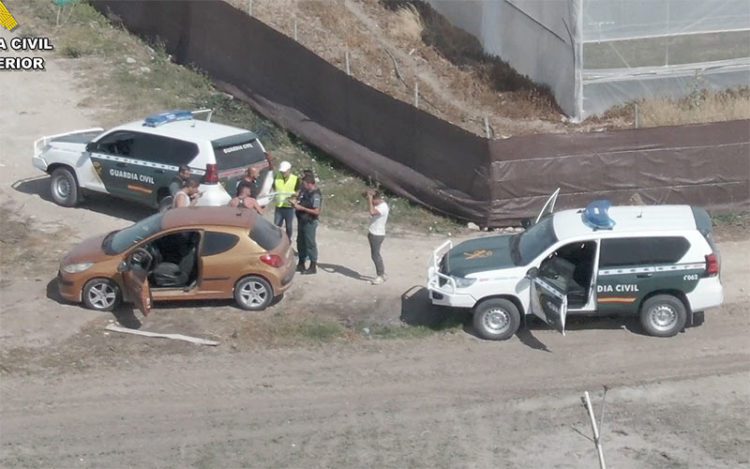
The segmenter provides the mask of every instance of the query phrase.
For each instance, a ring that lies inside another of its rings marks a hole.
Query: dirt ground
[[[706,323],[668,340],[645,336],[633,320],[573,321],[565,338],[536,324],[506,343],[483,342],[459,327],[419,337],[375,339],[364,329],[382,325],[406,329],[434,325],[437,312],[426,303],[423,286],[428,257],[441,238],[402,236],[389,238],[383,248],[390,278],[383,286],[370,286],[365,278],[373,274],[364,233],[322,228],[319,235],[322,273],[299,278],[283,301],[263,313],[246,314],[228,303],[161,305],[145,320],[125,307],[115,315],[96,313],[58,301],[54,281],[60,256],[79,240],[93,234],[121,227],[148,214],[148,210],[102,197],[74,209],[62,209],[49,200],[46,177],[30,167],[32,141],[40,136],[98,124],[98,111],[81,105],[95,100],[79,84],[75,62],[48,57],[46,74],[2,73],[4,100],[0,110],[2,223],[0,305],[0,467],[19,467],[597,467],[588,421],[579,399],[584,390],[591,391],[598,409],[604,385],[608,386],[603,423],[603,445],[609,467],[696,468],[750,467],[750,353],[747,348],[750,319],[747,313],[750,244],[745,224],[720,231],[726,305],[707,314]],[[299,343],[267,343],[259,332],[271,324],[293,324],[334,317],[351,332],[343,338]],[[220,340],[214,348],[107,332],[102,328],[115,319],[149,330],[188,334]]]

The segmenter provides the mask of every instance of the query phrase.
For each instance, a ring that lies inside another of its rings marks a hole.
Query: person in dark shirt
[[[186,165],[180,165],[178,171],[178,175],[170,181],[169,187],[170,195],[174,197],[176,193],[182,189],[191,178],[191,169]]]
[[[236,190],[236,196],[239,196],[243,187],[250,187],[250,197],[257,199],[262,188],[262,184],[260,180],[260,170],[256,167],[248,167],[245,176],[238,182]]]
[[[305,274],[313,274],[317,273],[317,267],[318,255],[316,239],[316,232],[322,204],[322,195],[316,184],[315,177],[309,174],[304,176],[302,181],[303,189],[299,193],[299,198],[292,203],[298,217],[298,226],[297,247],[299,258],[297,270]],[[305,263],[309,258],[310,264],[308,268],[305,268]]]

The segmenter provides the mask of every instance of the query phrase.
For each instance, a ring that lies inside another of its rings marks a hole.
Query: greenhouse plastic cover
[[[683,97],[702,89],[717,90],[750,85],[750,0],[429,0],[430,4],[455,25],[476,36],[488,53],[498,56],[535,81],[549,86],[562,109],[577,121],[601,113],[613,106],[652,97]]]

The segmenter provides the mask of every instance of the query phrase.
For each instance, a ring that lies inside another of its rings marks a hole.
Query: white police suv
[[[435,251],[428,272],[428,287],[432,304],[473,309],[473,325],[478,335],[486,339],[505,340],[516,332],[525,316],[533,314],[564,334],[567,315],[638,314],[645,330],[651,335],[663,337],[673,336],[689,325],[701,324],[704,310],[722,305],[723,292],[719,274],[719,253],[712,238],[712,222],[704,209],[688,206],[610,206],[608,201],[594,201],[587,208],[553,213],[557,191],[546,204],[536,223],[521,234],[483,237],[453,245],[449,240]]]
[[[250,165],[260,168],[264,186],[262,192],[269,192],[272,181],[268,155],[257,136],[251,131],[211,122],[211,110],[196,111],[173,111],[158,114],[105,131],[96,128],[43,137],[34,142],[33,166],[51,175],[50,185],[51,195],[56,204],[69,207],[78,204],[85,191],[107,193],[113,196],[140,202],[155,208],[162,208],[171,202],[169,184],[177,175],[180,164],[189,166],[193,175],[200,177],[202,195],[197,205],[217,206],[226,205],[231,198],[224,185],[233,193],[237,183]],[[204,114],[205,120],[199,119]]]

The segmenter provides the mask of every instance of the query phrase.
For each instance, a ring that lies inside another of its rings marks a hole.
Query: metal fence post
[[[252,16],[253,14],[252,9],[253,11],[253,0],[247,0],[247,11],[249,16]]]
[[[346,71],[347,75],[351,76],[350,63],[350,56],[348,48],[348,46],[345,51],[345,61]]]
[[[414,106],[418,108],[419,108],[419,85],[418,78],[415,78],[414,97]]]

